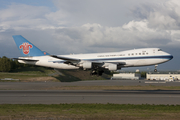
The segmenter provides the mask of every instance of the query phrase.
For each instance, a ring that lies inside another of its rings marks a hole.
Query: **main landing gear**
[[[93,69],[90,74],[91,75],[103,76],[101,75],[105,72],[103,70],[95,69]]]
[[[155,72],[157,72],[157,66],[159,65],[155,65],[154,73]]]

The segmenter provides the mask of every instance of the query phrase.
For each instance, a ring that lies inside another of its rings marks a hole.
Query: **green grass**
[[[33,67],[27,67],[19,69],[17,69],[9,73],[15,73],[28,74],[35,74],[38,75],[36,74],[41,75],[46,75],[50,73],[54,73],[54,70],[49,68],[39,67],[35,67],[37,66]]]
[[[70,82],[86,80],[102,80],[107,79],[107,75],[99,76],[90,76],[90,71],[76,70],[58,70],[64,75],[59,75],[54,69],[41,67],[31,66],[33,67],[27,67],[19,69],[13,70],[15,71],[7,72],[0,72],[0,79],[7,78],[19,79],[23,81],[26,80],[30,80],[28,79],[34,78],[34,79],[38,77],[46,77],[51,76],[55,79],[61,82]],[[45,81],[47,81],[46,79]]]
[[[0,105],[0,119],[30,119],[36,119],[40,118],[49,119],[49,118],[56,119],[64,118],[65,119],[82,119],[89,120],[93,119],[102,120],[126,119],[156,119],[160,120],[167,119],[178,119],[176,120],[180,119],[180,106],[178,105],[136,105],[126,104],[128,105],[122,104],[123,105],[117,104],[60,104],[54,105],[56,104],[48,105],[44,105],[40,104],[32,105],[26,104],[28,105],[17,105],[3,104],[5,105]]]
[[[0,72],[0,79],[6,78],[10,78],[22,80],[27,80],[31,78],[43,77],[47,77],[49,73],[50,74],[55,73],[55,72],[54,70],[41,67],[26,67],[28,68],[24,68],[16,70],[12,72]]]
[[[87,71],[81,70],[69,70],[63,71],[62,69],[62,73],[63,72],[67,75],[73,76],[81,80],[100,80],[111,79],[109,78],[111,77],[106,74],[101,75],[103,76],[91,75],[90,74],[91,70],[85,70]]]

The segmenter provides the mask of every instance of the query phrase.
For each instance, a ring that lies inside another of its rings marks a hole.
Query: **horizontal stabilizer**
[[[22,60],[26,62],[36,62],[40,60],[27,59],[24,59],[14,58],[12,59],[18,60]]]

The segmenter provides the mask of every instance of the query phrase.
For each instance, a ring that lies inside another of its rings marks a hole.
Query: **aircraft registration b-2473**
[[[30,42],[20,35],[14,35],[13,38],[20,52],[22,57],[18,57],[18,62],[26,64],[36,65],[40,66],[49,67],[57,69],[76,69],[83,68],[84,70],[88,69],[92,69],[91,75],[102,75],[105,69],[112,71],[120,70],[121,68],[128,67],[133,67],[144,66],[155,65],[155,70],[154,68],[155,73],[157,71],[156,67],[160,64],[168,61],[172,59],[174,57],[170,54],[165,52],[158,48],[150,48],[136,49],[118,52],[101,53],[83,54],[60,55],[50,55],[49,53],[42,51]]]

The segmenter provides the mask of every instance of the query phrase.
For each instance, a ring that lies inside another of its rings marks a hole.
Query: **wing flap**
[[[110,63],[120,65],[126,65],[126,63],[124,62],[107,62]]]
[[[75,65],[82,60],[78,59],[65,57],[54,55],[49,55],[52,57],[58,59],[64,60],[64,62],[62,63],[66,64]]]

